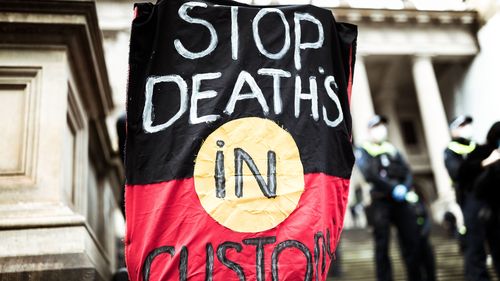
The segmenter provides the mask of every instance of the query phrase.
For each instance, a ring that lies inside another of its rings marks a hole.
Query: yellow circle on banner
[[[196,158],[194,173],[195,188],[202,205],[209,215],[222,225],[238,232],[259,232],[273,228],[285,220],[295,209],[304,190],[304,173],[298,148],[292,136],[286,131],[270,120],[254,117],[249,117],[231,121],[223,125],[209,135],[203,144]]]

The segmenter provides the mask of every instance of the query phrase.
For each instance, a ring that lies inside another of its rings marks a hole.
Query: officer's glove
[[[392,191],[392,196],[395,201],[399,202],[403,202],[405,199],[408,189],[407,187],[401,184],[400,184],[396,186],[395,186]]]
[[[410,203],[415,204],[419,201],[419,196],[413,191],[408,191],[405,196],[405,200]]]

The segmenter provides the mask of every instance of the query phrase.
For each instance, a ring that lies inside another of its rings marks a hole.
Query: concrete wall
[[[459,88],[454,105],[455,113],[457,114],[464,113],[472,115],[475,119],[475,138],[479,141],[484,141],[487,131],[493,123],[500,120],[500,112],[499,108],[500,102],[500,81],[499,77],[500,71],[500,38],[499,34],[500,26],[500,13],[497,13],[479,30],[478,37],[480,48],[479,54],[475,57],[466,73],[462,84]]]

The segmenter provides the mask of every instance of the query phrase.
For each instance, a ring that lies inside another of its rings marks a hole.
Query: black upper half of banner
[[[357,29],[354,25],[336,22],[331,11],[310,5],[298,6],[252,6],[225,0],[200,1],[162,0],[155,5],[148,3],[136,4],[136,17],[133,22],[130,44],[127,109],[126,171],[128,184],[145,184],[192,177],[196,155],[203,142],[212,131],[232,120],[247,117],[259,117],[272,120],[290,133],[298,146],[305,173],[324,173],[349,179],[354,161],[351,144],[351,121],[348,92],[352,78],[356,48]]]

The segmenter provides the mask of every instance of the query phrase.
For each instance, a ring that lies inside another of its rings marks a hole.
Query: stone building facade
[[[106,67],[101,34],[94,2],[76,1],[2,1],[0,3],[0,226],[0,280],[110,280],[117,265],[115,220],[121,216],[117,211],[117,203],[122,191],[123,169],[113,147],[106,121],[108,115],[115,109]]]

